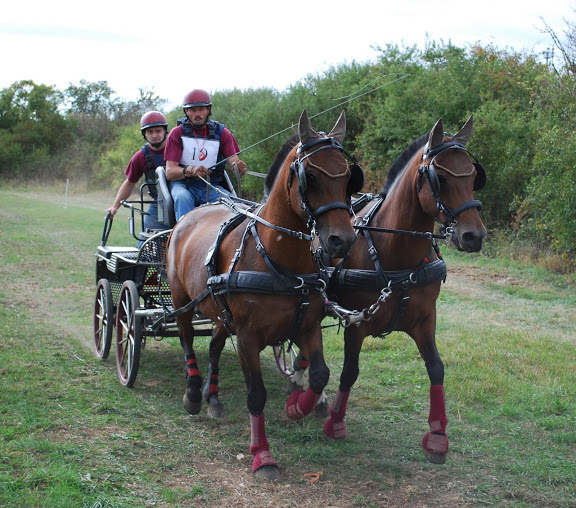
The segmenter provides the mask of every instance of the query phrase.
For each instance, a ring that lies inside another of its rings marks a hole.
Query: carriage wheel
[[[139,296],[135,283],[131,280],[127,280],[123,284],[121,289],[116,318],[116,350],[117,369],[121,384],[130,388],[134,383],[137,375],[139,364],[142,341],[141,324],[141,319],[135,315],[135,311],[140,307]]]
[[[94,308],[94,340],[96,353],[97,357],[103,360],[107,359],[110,351],[113,331],[114,327],[114,309],[113,300],[110,283],[108,279],[100,279],[97,286]]]
[[[275,360],[280,372],[287,376],[293,375],[295,371],[295,366],[294,366],[297,354],[295,350],[291,344],[287,351],[285,343],[281,344],[277,344],[273,346],[273,351]]]

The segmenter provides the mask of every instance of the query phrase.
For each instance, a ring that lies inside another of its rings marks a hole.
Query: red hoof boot
[[[290,395],[286,404],[286,411],[289,418],[293,420],[299,421],[312,412],[318,401],[321,395],[322,394],[315,394],[310,387],[305,391],[301,390],[297,390]]]
[[[280,477],[277,463],[272,453],[267,450],[263,450],[255,454],[253,462],[252,471],[257,477],[269,480],[273,480]]]
[[[448,439],[446,434],[440,434],[429,432],[425,434],[422,443],[425,456],[427,457],[429,461],[435,464],[444,464],[446,461],[446,455],[448,452]]]
[[[297,390],[292,392],[288,398],[286,404],[286,411],[289,418],[296,421],[300,420],[304,417],[298,409],[298,398],[305,392],[302,390]]]
[[[346,423],[343,419],[341,422],[334,422],[331,417],[324,423],[323,430],[326,436],[330,439],[336,439],[334,440],[345,439],[347,436],[347,430]]]

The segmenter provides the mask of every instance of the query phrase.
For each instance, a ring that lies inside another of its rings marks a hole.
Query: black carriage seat
[[[176,223],[174,208],[174,205],[164,167],[159,166],[156,168],[157,190],[158,221],[169,228],[173,228]],[[224,171],[224,179],[220,185],[227,190],[234,196],[237,195],[234,187],[226,171]]]

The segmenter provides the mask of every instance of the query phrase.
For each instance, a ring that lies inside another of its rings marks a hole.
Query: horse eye
[[[444,175],[440,174],[438,174],[438,180],[440,184],[445,184],[447,181],[446,177]]]
[[[307,185],[309,186],[313,186],[317,181],[316,175],[311,173],[306,173],[306,177]]]

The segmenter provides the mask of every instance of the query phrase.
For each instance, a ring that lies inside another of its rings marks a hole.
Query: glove
[[[205,178],[205,177],[209,175],[209,171],[205,167],[201,165],[197,166],[190,165],[188,166],[187,166],[183,169],[183,173],[184,177],[188,177],[189,178],[201,176]]]
[[[238,172],[241,176],[245,174],[247,170],[247,166],[245,162],[241,160],[238,160],[232,164],[234,171]]]

